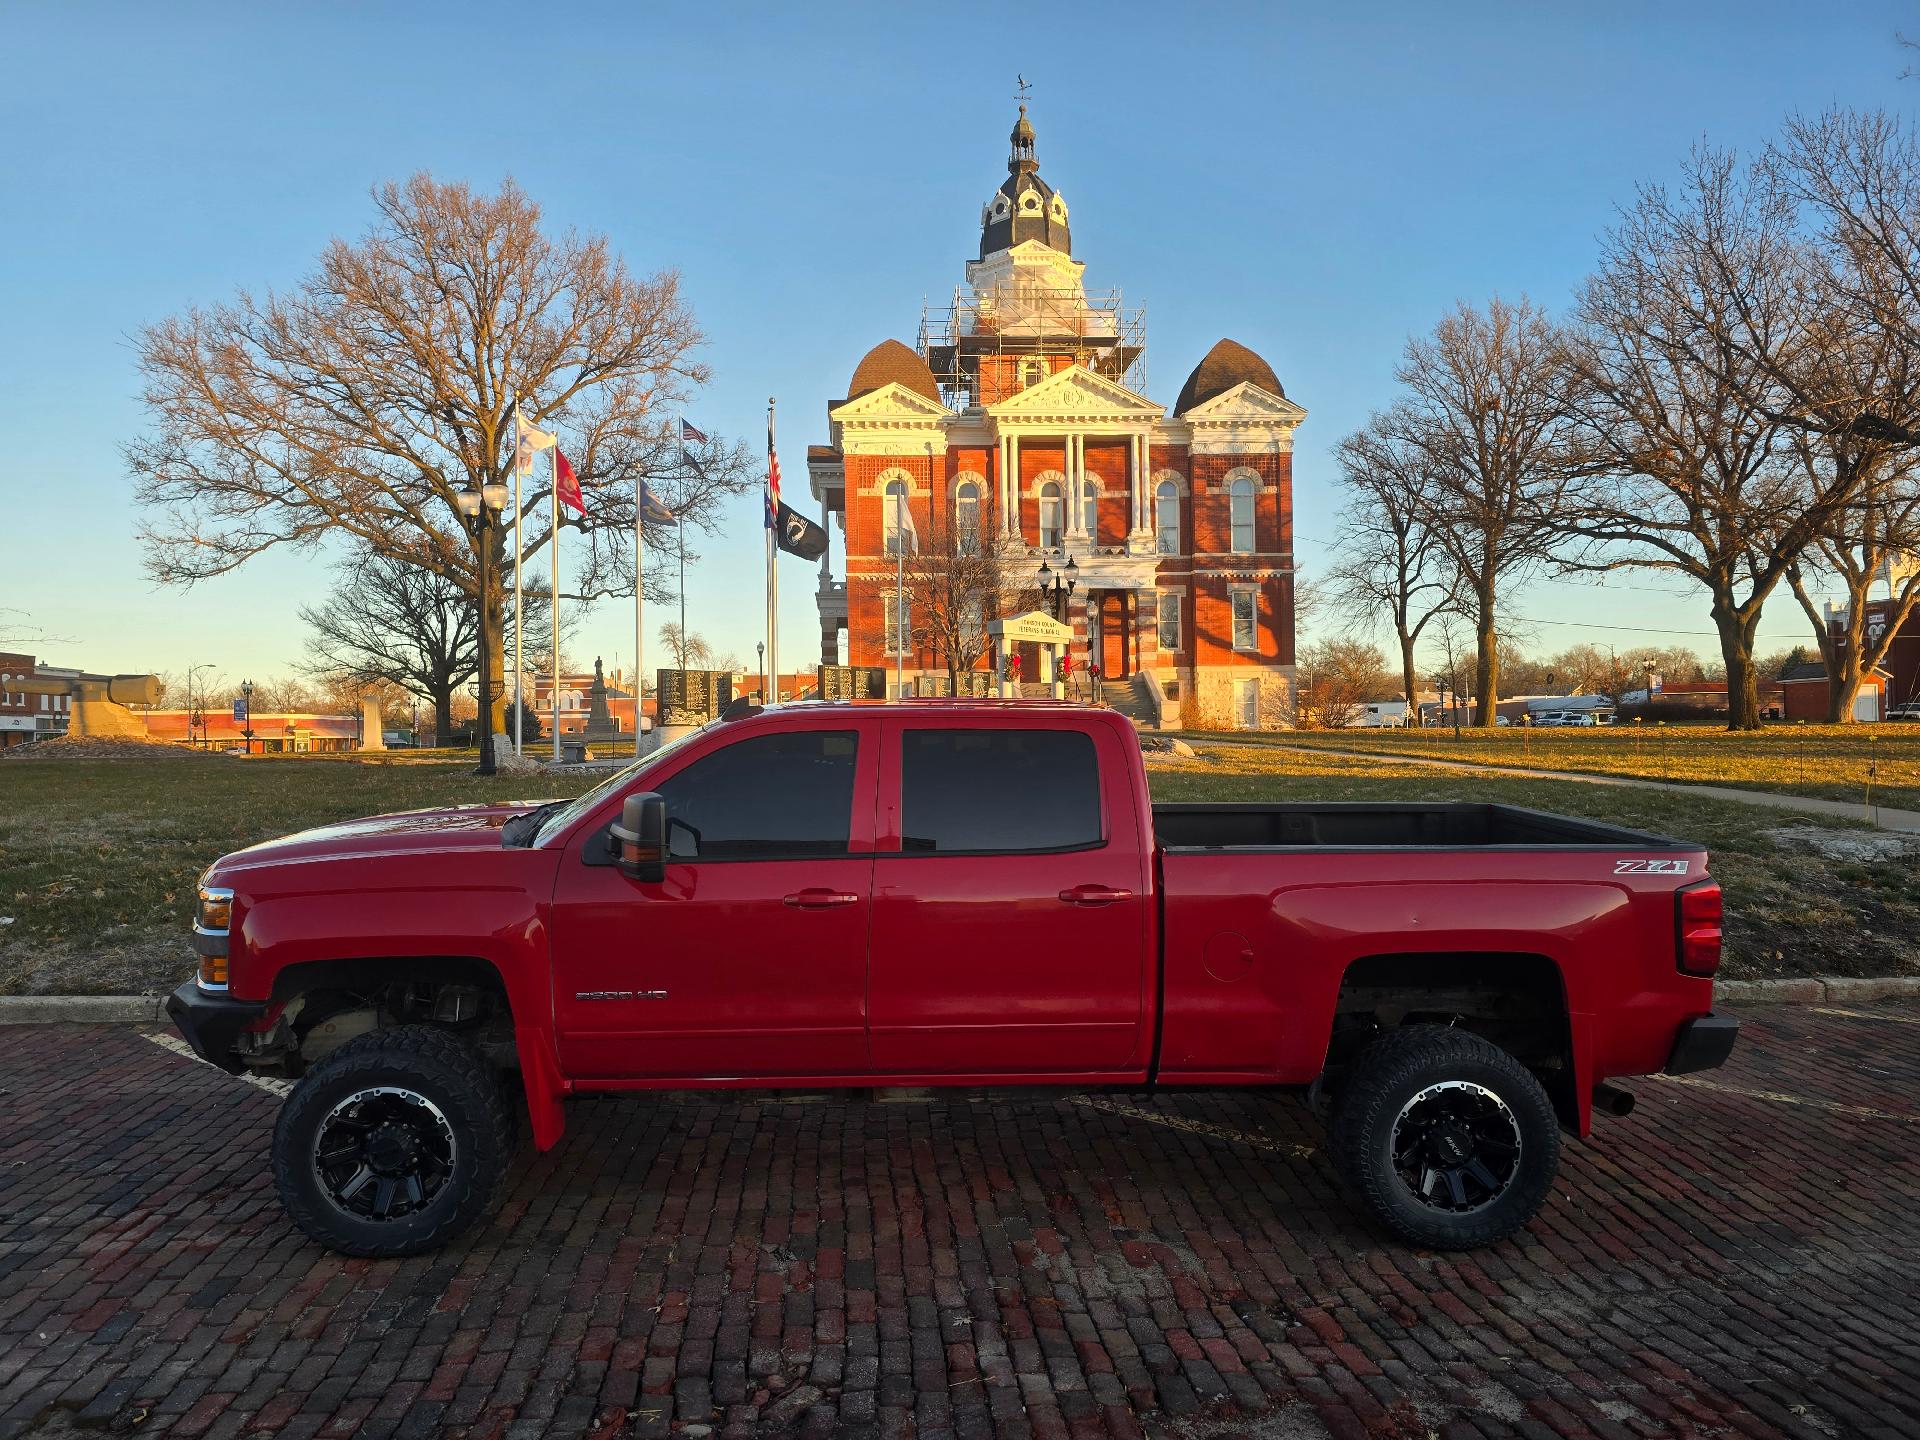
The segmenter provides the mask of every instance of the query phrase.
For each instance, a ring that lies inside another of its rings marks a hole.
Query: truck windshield
[[[576,820],[592,811],[610,796],[628,787],[641,774],[703,732],[708,726],[701,727],[673,740],[613,774],[569,803],[543,816],[537,829],[525,842],[528,848],[538,847],[566,833]]]

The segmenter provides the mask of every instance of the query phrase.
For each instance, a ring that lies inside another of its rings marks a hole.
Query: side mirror
[[[637,792],[624,798],[620,820],[610,827],[616,866],[628,878],[644,882],[659,882],[665,879],[666,853],[666,808],[664,798],[656,792]]]

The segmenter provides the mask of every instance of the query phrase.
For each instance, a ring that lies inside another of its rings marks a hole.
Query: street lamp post
[[[766,648],[765,641],[757,642],[756,648],[758,655],[758,665],[761,681],[761,692],[760,699],[763,704],[767,702],[770,689],[765,669],[765,656]]]
[[[478,675],[479,722],[481,727],[478,774],[488,777],[496,773],[490,703],[493,685],[490,669],[491,638],[488,615],[490,531],[499,527],[501,514],[508,502],[510,493],[506,485],[495,478],[476,490],[470,484],[456,494],[456,505],[460,514],[473,522],[478,542]]]
[[[1073,556],[1068,555],[1064,565],[1058,572],[1053,571],[1043,558],[1037,577],[1039,591],[1048,612],[1057,622],[1065,624],[1067,605],[1077,585],[1077,563]],[[1048,682],[1056,698],[1065,698],[1059,694],[1060,681],[1056,659]]]
[[[255,687],[249,678],[242,681],[241,690],[243,702],[243,754],[251,755],[252,726],[251,721],[251,697]]]

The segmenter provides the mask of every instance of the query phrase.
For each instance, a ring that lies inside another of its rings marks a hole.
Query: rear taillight
[[[1710,880],[1679,891],[1677,895],[1677,964],[1680,971],[1690,975],[1710,977],[1716,974],[1721,962],[1723,905],[1721,887]]]

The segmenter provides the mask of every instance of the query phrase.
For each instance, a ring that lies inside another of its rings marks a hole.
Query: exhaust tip
[[[1600,1084],[1593,1089],[1593,1101],[1594,1107],[1616,1118],[1625,1118],[1631,1114],[1636,1104],[1635,1098],[1631,1093],[1607,1084]]]

